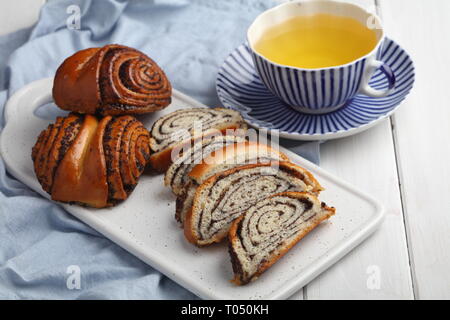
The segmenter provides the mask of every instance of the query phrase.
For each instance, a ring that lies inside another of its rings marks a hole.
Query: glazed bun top
[[[56,104],[62,109],[86,114],[107,115],[142,114],[156,111],[167,107],[171,102],[172,87],[164,72],[153,60],[143,53],[135,49],[121,45],[112,44],[99,48],[91,48],[79,51],[65,60],[58,69],[54,78],[53,91],[53,97]]]

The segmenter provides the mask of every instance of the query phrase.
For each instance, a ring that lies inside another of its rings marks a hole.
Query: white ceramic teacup
[[[376,58],[381,51],[385,36],[379,17],[358,6],[352,4],[328,0],[324,1],[317,0],[306,2],[295,1],[282,4],[266,11],[259,15],[248,29],[247,38],[251,51],[256,70],[267,88],[284,102],[301,112],[316,114],[328,113],[336,110],[343,106],[357,94],[362,94],[373,97],[384,97],[392,93],[395,87],[395,77],[390,67]],[[289,19],[297,16],[318,14],[323,13],[341,16],[350,17],[359,21],[365,25],[373,25],[377,39],[377,43],[374,49],[368,54],[356,60],[340,66],[316,69],[303,69],[279,64],[271,61],[257,52],[254,47],[256,43],[268,29]],[[373,74],[377,68],[381,70],[388,79],[389,85],[385,90],[376,90],[368,85]]]

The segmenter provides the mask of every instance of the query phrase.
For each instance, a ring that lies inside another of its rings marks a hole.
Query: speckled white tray
[[[66,210],[133,254],[202,298],[221,299],[282,299],[288,297],[310,281],[364,240],[381,223],[383,215],[382,206],[370,197],[290,151],[282,149],[292,160],[310,170],[327,190],[321,194],[321,200],[337,208],[337,214],[314,230],[298,244],[284,257],[255,282],[243,287],[236,287],[228,281],[232,278],[232,270],[225,244],[215,245],[209,248],[199,249],[185,241],[182,231],[174,220],[175,198],[168,189],[163,187],[163,175],[143,175],[139,184],[128,200],[114,208],[95,210],[72,205],[62,205]],[[52,101],[51,95],[52,79],[42,79],[28,85],[16,93],[7,103],[5,113],[7,123],[0,137],[0,150],[9,172],[17,178],[45,197],[49,197],[41,188],[34,175],[31,157],[31,149],[40,131],[47,127],[50,121],[37,117],[34,112],[40,106]],[[163,111],[140,118],[148,128],[159,117],[178,108],[199,106],[203,105],[174,90],[172,104]]]

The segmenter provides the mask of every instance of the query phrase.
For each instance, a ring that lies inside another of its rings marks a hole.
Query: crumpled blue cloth
[[[224,1],[184,0],[123,1],[117,0],[64,0],[48,2],[43,8],[37,26],[0,37],[0,106],[2,113],[6,99],[23,86],[35,80],[53,76],[56,69],[66,57],[83,48],[103,46],[108,43],[118,43],[137,48],[150,56],[163,67],[175,88],[208,105],[219,105],[214,85],[218,68],[227,55],[245,40],[246,29],[254,18],[261,12],[275,4],[270,0],[230,0]],[[5,170],[4,163],[0,159],[0,299],[196,299],[194,295],[133,256],[50,201],[43,198],[9,175]],[[289,142],[290,149],[318,163],[318,143],[304,144],[297,142]],[[66,13],[69,5],[76,5],[81,9],[80,30],[68,29],[66,23],[71,13]],[[80,271],[79,283],[71,277],[77,275],[71,265]],[[2,115],[0,129],[5,124]]]

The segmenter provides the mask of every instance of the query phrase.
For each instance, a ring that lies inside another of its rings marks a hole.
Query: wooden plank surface
[[[450,0],[419,1],[401,0],[384,0],[380,2],[387,31],[412,55],[416,69],[416,84],[410,98],[394,117],[394,134],[396,145],[396,153],[400,169],[403,203],[405,211],[409,249],[411,254],[414,284],[417,299],[450,299],[450,289],[450,158],[450,94],[448,76],[450,69],[450,18]]]
[[[392,138],[389,120],[385,120],[382,124],[357,136],[347,138],[340,141],[331,141],[324,144],[322,148],[322,167],[332,172],[372,195],[384,204],[386,211],[386,219],[378,231],[338,263],[307,286],[305,296],[309,299],[413,299],[413,294],[402,212]],[[337,214],[346,214],[338,209]]]
[[[321,149],[321,166],[346,180],[372,195],[383,203],[386,209],[386,218],[380,229],[370,238],[338,263],[307,286],[304,295],[306,299],[412,299],[413,295],[401,202],[400,197],[396,163],[390,122],[388,118],[382,124],[359,135],[339,140],[324,143]],[[375,2],[362,0],[353,2],[376,11]],[[338,209],[337,214],[346,214]]]

